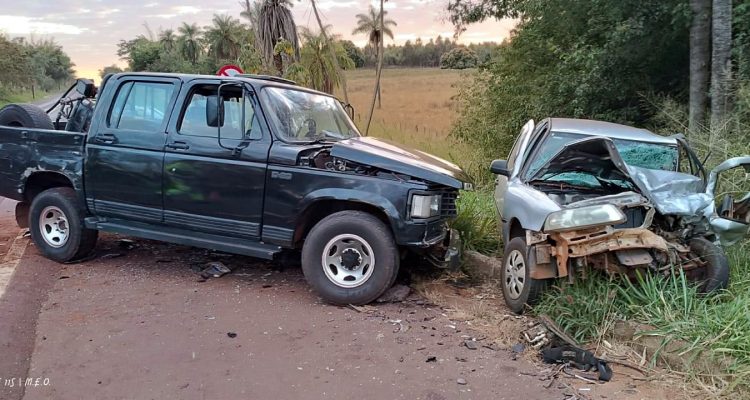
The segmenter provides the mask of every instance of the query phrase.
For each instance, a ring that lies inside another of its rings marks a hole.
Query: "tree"
[[[240,16],[246,20],[251,28],[257,37],[259,24],[260,14],[262,3],[254,0],[252,2],[249,0],[245,0],[240,2],[242,9]]]
[[[464,47],[458,47],[446,53],[441,57],[440,66],[443,69],[464,69],[477,67],[478,61],[476,53],[468,48]]]
[[[201,51],[201,30],[196,23],[190,24],[183,22],[181,26],[177,29],[180,35],[178,40],[181,52],[183,56],[194,64],[196,64]]]
[[[283,66],[281,54],[275,54],[275,47],[280,40],[287,40],[292,46],[295,60],[299,57],[299,40],[297,34],[297,28],[290,10],[292,3],[288,0],[264,0],[259,13],[257,36],[258,44],[264,57],[265,62],[268,66],[273,63],[279,75],[283,75]]]
[[[365,64],[365,57],[363,51],[358,47],[350,40],[341,40],[340,43],[346,51],[349,58],[354,62],[355,68],[362,68]]]
[[[177,39],[172,29],[167,29],[159,32],[159,41],[163,47],[167,52],[172,51],[175,47],[176,41]]]
[[[214,15],[213,20],[213,25],[206,27],[204,37],[208,45],[210,53],[218,60],[231,60],[235,63],[239,57],[243,32],[243,29],[240,21],[228,15]]]
[[[343,73],[340,68],[347,69],[354,68],[354,63],[348,56],[346,51],[337,38],[323,33],[314,33],[307,29],[303,29],[301,33],[303,45],[300,50],[300,63],[306,68],[308,79],[308,85],[314,89],[328,93],[333,95],[333,90],[344,82]],[[326,29],[331,28],[328,26],[323,28]]]
[[[385,16],[388,13],[383,8],[381,3],[380,13],[377,12],[374,7],[370,6],[368,14],[357,14],[357,25],[351,34],[364,34],[368,35],[368,42],[376,50],[376,56],[379,65],[382,58],[384,35],[393,39],[394,35],[391,27],[396,27],[397,23],[391,19],[386,19]],[[378,97],[378,108],[382,107],[379,88],[378,86],[377,99]]]
[[[369,134],[369,130],[373,116],[376,98],[380,99],[380,88],[382,73],[384,50],[384,45],[383,34],[388,34],[387,27],[385,23],[385,19],[384,0],[380,0],[379,19],[379,23],[375,24],[376,29],[382,29],[382,32],[377,35],[379,41],[378,56],[378,61],[376,77],[376,83],[369,114],[368,115],[368,119],[365,136]],[[375,15],[374,13],[371,7],[371,14]]]
[[[346,77],[341,70],[341,66],[339,62],[339,49],[344,50],[341,46],[331,42],[329,36],[326,31],[327,27],[323,25],[316,5],[315,0],[311,0],[312,7],[320,30],[320,36],[324,41],[323,45],[329,53],[328,59],[332,62],[333,68],[333,75],[338,81],[336,85],[340,83],[343,89],[344,98],[346,103],[349,104],[348,91],[346,81]],[[328,93],[332,94],[333,88],[333,80],[329,78],[324,80],[326,89],[330,86],[330,90]],[[345,68],[351,64],[352,64],[351,59],[345,59],[349,57],[346,57],[342,59],[346,64]],[[323,59],[319,59],[319,65],[323,71],[325,64]],[[313,76],[312,70],[310,71],[311,79]],[[342,54],[346,54],[345,49]],[[325,76],[329,75],[327,72]]]
[[[712,21],[712,49],[711,72],[711,124],[712,132],[720,130],[723,126],[730,107],[731,89],[730,83],[731,79],[732,25],[732,0],[713,0]]]
[[[123,72],[123,70],[118,66],[114,64],[112,64],[112,65],[104,67],[98,71],[100,78],[104,78],[106,75],[110,74],[114,74]]]
[[[708,99],[709,85],[709,69],[711,53],[711,0],[689,0],[692,13],[692,20],[690,30],[690,59],[689,114],[689,131],[696,132],[705,122]]]

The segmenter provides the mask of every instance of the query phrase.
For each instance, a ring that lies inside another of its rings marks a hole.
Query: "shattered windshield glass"
[[[342,140],[360,136],[359,132],[346,113],[339,101],[332,97],[312,93],[304,91],[277,87],[266,87],[261,92],[261,97],[271,124],[280,139],[288,142],[305,143]]]
[[[624,162],[631,166],[657,170],[672,171],[677,170],[678,152],[677,147],[663,144],[651,143],[620,139],[612,139]],[[589,137],[581,134],[561,132],[551,132],[541,145],[535,159],[531,163],[526,176],[533,176],[544,166],[549,163],[553,156],[559,152],[562,148],[570,143]],[[564,182],[577,185],[601,187],[601,182],[590,174],[575,172],[565,172],[543,177],[545,179]],[[611,182],[617,184],[619,182]]]

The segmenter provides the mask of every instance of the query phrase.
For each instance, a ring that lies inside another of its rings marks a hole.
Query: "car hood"
[[[403,146],[386,140],[369,137],[362,137],[345,140],[335,143],[331,149],[332,156],[394,172],[407,175],[427,181],[458,189],[464,189],[469,180],[468,176],[456,165],[450,162],[421,151]]]
[[[672,215],[689,216],[702,215],[713,205],[713,199],[703,191],[703,180],[692,175],[673,171],[656,170],[626,165],[611,139],[606,137],[592,137],[568,144],[555,154],[546,165],[533,175],[532,180],[540,179],[543,175],[568,172],[581,172],[593,175],[606,180],[617,180],[630,182],[638,192],[647,198],[662,215]]]

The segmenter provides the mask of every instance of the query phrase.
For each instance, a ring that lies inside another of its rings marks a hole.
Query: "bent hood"
[[[545,175],[568,172],[581,172],[593,175],[606,180],[618,180],[630,182],[640,193],[651,201],[661,215],[701,216],[713,201],[712,197],[703,192],[701,179],[692,175],[673,171],[655,170],[626,165],[611,139],[606,137],[592,137],[568,144],[552,157],[531,179],[539,179]]]
[[[362,137],[336,142],[331,149],[331,156],[387,170],[458,189],[464,189],[470,180],[466,174],[456,165],[450,162],[421,151],[413,149],[388,141],[371,137]]]

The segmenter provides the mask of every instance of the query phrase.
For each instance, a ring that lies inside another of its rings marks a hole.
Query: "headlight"
[[[622,213],[620,209],[613,205],[608,204],[606,205],[601,205],[562,210],[549,214],[545,223],[545,231],[560,231],[586,228],[601,225],[617,225],[626,221],[626,216]]]
[[[441,195],[413,195],[412,199],[411,214],[411,218],[428,218],[438,216],[440,212]]]

